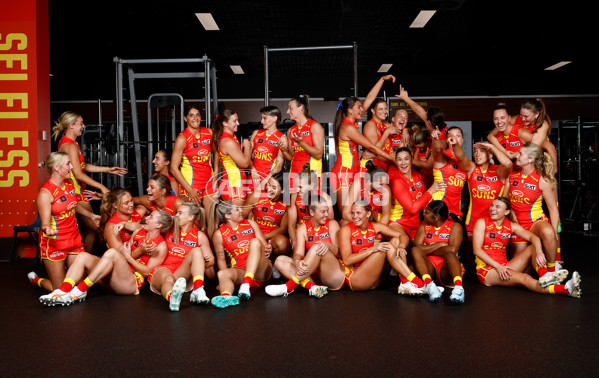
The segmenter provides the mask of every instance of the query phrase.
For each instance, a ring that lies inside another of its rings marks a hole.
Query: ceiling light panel
[[[244,72],[241,66],[239,65],[230,65],[231,70],[236,74],[244,74]]]
[[[378,70],[377,72],[380,73],[385,73],[389,71],[393,64],[382,64]]]
[[[555,70],[568,64],[572,62],[570,61],[563,61],[546,68],[544,69],[547,70]]]
[[[213,17],[210,13],[195,13],[196,16],[203,26],[207,31],[216,30],[220,30]]]
[[[412,24],[411,23],[410,28],[423,28],[433,16],[436,12],[435,10],[422,10],[414,20]]]

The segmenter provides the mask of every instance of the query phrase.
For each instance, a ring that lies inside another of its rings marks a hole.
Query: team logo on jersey
[[[536,190],[537,186],[532,184],[524,183],[524,188],[532,190]]]
[[[431,233],[427,233],[426,238],[427,239],[431,239],[433,238],[433,234]]]
[[[276,141],[269,140],[268,139],[267,144],[273,146],[278,146],[277,142]]]
[[[276,223],[275,222],[275,219],[273,217],[269,216],[263,216],[262,219],[263,221],[268,222],[272,224]]]
[[[310,237],[309,235],[307,239],[308,241],[309,242],[313,242],[314,240],[314,238],[311,234]]]
[[[446,239],[448,240],[450,236],[449,234],[440,234],[439,237],[441,239]]]
[[[204,139],[201,143],[203,144],[201,145],[206,145],[210,144],[211,140],[207,139],[205,141]]]
[[[231,241],[236,241],[238,239],[237,235],[232,235],[230,238]]]
[[[237,248],[242,249],[244,249],[248,247],[250,242],[249,240],[242,240],[237,244]]]
[[[198,156],[203,156],[211,154],[209,150],[198,150],[197,155]]]
[[[415,192],[416,191],[416,187],[415,186],[411,186],[410,189],[410,191]]]
[[[357,239],[356,241],[355,239],[356,245],[361,245],[363,244],[362,239]]]
[[[285,214],[285,210],[282,210],[274,209],[274,213],[277,215],[283,215]]]
[[[496,249],[503,249],[503,244],[499,242],[495,242],[491,244],[491,248]]]
[[[263,140],[265,139],[261,138],[259,139],[258,139],[257,143],[262,143],[265,141]]]
[[[78,204],[77,201],[74,201],[68,204],[70,205],[67,206],[67,210],[71,210],[75,208],[77,205]]]
[[[253,229],[250,229],[242,231],[242,235],[246,236],[251,234],[253,233]]]
[[[457,172],[455,175],[455,176],[457,179],[465,181],[466,179],[467,178],[465,174],[461,172]]]
[[[308,131],[304,131],[300,132],[300,135],[303,136],[309,136],[310,134],[310,132]]]
[[[482,192],[487,192],[491,191],[491,187],[488,185],[479,185],[478,184],[477,189]]]
[[[492,232],[489,234],[489,238],[491,238],[495,239],[496,238],[496,234]]]
[[[186,254],[186,250],[181,247],[175,246],[171,248],[171,252],[175,254],[184,255]]]
[[[503,148],[506,148],[507,147],[506,143],[503,143],[501,144]]]
[[[377,236],[372,236],[368,238],[368,242],[371,243],[373,243],[375,241],[376,237]]]
[[[264,206],[266,207],[262,207],[261,211],[264,213],[267,213],[269,211],[269,207],[268,207]]]
[[[524,197],[524,193],[522,191],[518,190],[514,190],[510,192],[512,193],[511,194],[516,197],[522,198]]]
[[[192,147],[195,149],[199,148],[199,144],[197,143],[193,143]]]
[[[184,245],[192,247],[196,247],[197,245],[197,243],[193,241],[184,241]]]
[[[514,180],[511,185],[514,187],[517,187],[518,186],[520,182],[518,180]]]
[[[501,238],[504,239],[510,239],[511,237],[511,233],[501,233]]]
[[[326,232],[324,233],[319,235],[319,239],[321,239],[321,240],[329,238],[330,236],[328,232]]]
[[[510,146],[512,147],[516,147],[520,146],[520,142],[518,141],[514,141],[516,142],[510,142]]]
[[[66,196],[64,195],[60,197],[59,196],[59,201],[62,203],[66,202],[68,200]]]
[[[259,146],[255,149],[259,152],[262,153],[268,153],[268,148],[264,146]]]
[[[477,176],[476,179],[476,181],[483,181],[483,177],[481,176]]]
[[[492,176],[494,177],[486,177],[486,181],[489,182],[496,182],[498,181],[498,177],[496,176]]]

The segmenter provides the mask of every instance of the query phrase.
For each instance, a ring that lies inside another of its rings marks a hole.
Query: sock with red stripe
[[[204,276],[196,276],[194,277],[193,278],[193,290],[196,290],[202,287],[204,282]]]
[[[310,290],[315,284],[307,278],[301,282],[301,286],[308,290]]]
[[[231,293],[225,291],[221,293],[221,296],[231,296]]]
[[[63,282],[59,289],[60,290],[66,293],[70,292],[74,285],[75,284],[73,280],[68,278],[66,278]]]
[[[427,285],[432,282],[433,282],[431,276],[428,274],[426,274],[422,276],[423,282],[424,280],[425,285]]]
[[[559,294],[568,295],[570,294],[566,288],[565,289],[565,285],[550,285],[548,289],[550,294]]]
[[[547,266],[547,271],[550,272],[555,272],[555,266],[556,266],[555,262],[553,263],[549,263],[548,261]]]
[[[562,261],[561,256],[561,247],[559,247],[557,248],[556,261]]]
[[[288,280],[286,284],[287,288],[287,293],[291,293],[296,287],[300,285],[300,282],[298,278],[294,275],[290,280]]]
[[[401,284],[405,284],[409,282],[406,278],[401,275],[400,276],[400,282]]]
[[[86,291],[92,286],[95,284],[88,278],[86,278],[86,279],[77,285],[77,287],[82,293]]]
[[[458,276],[456,276],[455,278],[454,276],[453,282],[454,280],[454,285],[457,286],[462,286],[462,277]]]
[[[537,272],[539,277],[543,277],[548,271],[546,267],[540,267],[536,266],[535,269]]]
[[[413,283],[419,288],[420,288],[424,287],[424,283],[421,279],[416,276],[414,272],[411,272],[409,276],[407,278],[408,281]]]
[[[250,273],[246,273],[243,279],[242,284],[248,283],[246,284],[251,284],[254,278],[254,274]]]
[[[39,286],[37,287],[42,287],[42,283],[44,279],[45,280],[44,278],[41,278],[37,276],[36,276],[31,280],[32,284]]]

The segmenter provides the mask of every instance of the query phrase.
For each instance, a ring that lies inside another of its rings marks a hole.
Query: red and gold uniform
[[[165,237],[165,240],[167,244],[168,252],[162,264],[153,269],[151,273],[148,276],[148,282],[152,283],[152,277],[156,271],[162,268],[168,268],[173,273],[180,267],[189,252],[194,248],[199,246],[198,236],[199,231],[194,225],[187,233],[180,233],[178,246],[175,242],[175,237],[172,232],[168,232]]]
[[[119,217],[116,212],[111,216],[107,222],[108,223],[118,224],[122,222],[130,222],[139,223],[142,218],[138,212],[134,210],[129,220],[124,219]],[[132,232],[128,231],[124,227],[119,234],[123,243],[124,243],[130,240]]]
[[[253,148],[252,159],[254,168],[259,172],[261,179],[265,178],[277,164],[277,160],[276,159],[280,149],[277,143],[280,138],[283,137],[283,133],[278,130],[272,134],[268,134],[266,130],[262,129],[255,134],[253,141]]]
[[[246,263],[249,252],[250,241],[256,237],[255,231],[250,223],[246,218],[240,222],[236,228],[232,228],[225,224],[221,225],[218,230],[222,236],[224,248],[230,258],[231,266],[242,269],[246,269]]]
[[[209,129],[205,127],[199,127],[200,134],[196,137],[187,127],[181,134],[185,137],[186,145],[183,151],[180,169],[184,178],[191,187],[197,191],[200,198],[213,194],[214,192],[211,179],[213,174],[213,170],[210,157],[212,137]],[[181,185],[179,194],[187,196],[187,193]]]
[[[303,168],[306,163],[309,163],[310,169],[316,172],[320,180],[322,169],[322,160],[314,158],[301,147],[293,138],[289,138],[289,143],[291,144],[291,148],[293,152],[293,156],[291,164],[290,177],[290,187],[294,187],[293,179]],[[310,146],[314,146],[314,142],[312,138],[311,128],[314,121],[313,119],[308,119],[308,121],[303,125],[296,124],[289,129],[289,136],[293,133],[301,137],[304,142]]]
[[[281,223],[283,217],[287,210],[287,205],[281,200],[274,202],[267,199],[257,202],[252,211],[254,219],[258,225],[262,233],[265,235],[277,229]]]
[[[504,185],[497,173],[497,165],[490,165],[485,172],[478,165],[468,178],[468,182],[470,199],[468,212],[466,216],[465,224],[469,239],[472,237],[472,230],[477,219],[485,217],[488,214],[491,203],[494,199],[503,194]]]
[[[163,208],[162,209],[168,212],[171,216],[175,216],[175,212],[174,208],[175,202],[178,197],[176,196],[170,196],[170,195],[166,197],[166,202]],[[154,202],[151,202],[149,210],[152,211],[160,209]]]
[[[321,225],[320,227],[314,227],[312,222],[305,222],[306,229],[306,233],[305,250],[308,251],[315,243],[319,241],[332,243],[330,235],[330,221],[331,220],[327,219],[325,225]]]
[[[223,139],[230,138],[238,145],[241,151],[241,146],[236,136],[227,132],[223,132],[219,143],[220,169],[221,174],[219,186],[219,190],[222,201],[241,199],[245,199],[246,195],[246,187],[245,185],[246,177],[244,169],[238,167],[234,160],[228,155],[223,154],[220,148],[220,143]]]
[[[144,243],[149,246],[157,246],[163,242],[164,242],[164,238],[160,234],[154,238],[150,240],[146,240],[147,232],[145,229],[142,229],[137,232],[133,238],[132,243],[131,249],[134,250],[140,247],[141,244]],[[137,286],[138,292],[145,282],[145,277],[141,273],[137,272],[133,266],[129,265],[131,270],[134,274],[136,279]],[[136,261],[146,266],[152,254],[145,253],[136,260]]]
[[[71,181],[66,179],[63,187],[59,187],[49,180],[42,186],[52,194],[53,199],[51,205],[51,228],[56,231],[56,235],[49,236],[42,232],[40,239],[41,258],[53,261],[60,261],[65,260],[68,254],[78,254],[84,251],[82,243],[82,239],[76,219],[76,210],[80,196],[76,193],[76,189]]]
[[[338,137],[338,153],[336,162],[331,172],[331,185],[334,192],[335,192],[343,188],[349,188],[360,168],[358,144],[350,140],[343,140]],[[346,118],[345,118],[340,127],[347,124],[358,129],[358,124]]]
[[[432,197],[423,183],[420,173],[414,170],[412,172],[412,177],[410,180],[398,170],[391,176],[390,187],[394,198],[390,216],[390,222],[396,223],[400,224],[408,234],[410,239],[414,239],[417,230],[420,223],[420,212],[430,201]]]
[[[431,225],[425,224],[424,230],[425,234],[424,243],[426,245],[430,245],[438,243],[449,243],[450,236],[452,228],[454,222],[448,218],[443,225],[437,228]],[[437,277],[440,283],[441,269],[444,263],[444,258],[440,256],[432,255],[432,254],[427,256],[429,260],[433,265],[437,273]],[[462,263],[461,265],[462,271],[462,276],[465,270]],[[456,253],[457,256],[457,250]]]
[[[434,182],[432,169],[420,169],[419,172],[421,174],[423,183],[427,188],[431,186]],[[418,160],[424,162],[428,161],[431,153],[430,147],[426,147],[422,148],[415,148],[414,153]]]
[[[310,220],[311,217],[309,211],[309,204],[304,203],[300,194],[301,193],[297,193],[296,198],[294,202],[297,212],[297,225],[302,224]],[[307,193],[303,194],[305,198],[309,203],[310,199],[310,197],[314,198],[323,194],[321,191],[317,191],[316,194],[312,193]]]
[[[434,180],[438,182],[445,182],[447,186],[446,190],[439,191],[433,194],[433,200],[443,200],[448,207],[450,212],[462,219],[462,212],[460,208],[461,202],[461,194],[464,184],[467,179],[467,174],[459,168],[457,161],[451,157],[452,152],[447,162],[443,167],[433,169]]]
[[[58,150],[63,144],[70,143],[75,144],[79,152],[79,161],[82,172],[85,168],[85,159],[81,149],[78,143],[74,140],[68,137],[63,135],[60,140],[58,146]],[[83,198],[82,192],[86,189],[86,184],[82,182],[80,184],[75,177],[74,173],[71,170],[70,176],[73,184],[75,188],[76,192],[79,196],[79,202],[89,202]],[[76,164],[76,161],[71,163]]]
[[[380,220],[382,210],[383,200],[383,194],[380,192],[372,188],[368,191],[363,185],[360,190],[358,198],[362,200],[368,201],[371,207],[371,210],[376,220]]]
[[[365,249],[374,246],[376,239],[377,234],[374,227],[373,223],[369,221],[365,231],[361,231],[356,224],[352,222],[347,224],[349,226],[351,238],[351,243],[352,253],[356,254]],[[353,265],[354,270],[360,266],[363,261],[361,261]]]
[[[514,124],[511,129],[507,136],[500,132],[497,134],[497,139],[501,146],[509,152],[518,152],[523,144],[519,137],[519,132],[523,125],[521,122],[519,125]]]
[[[388,127],[384,122],[379,123],[378,121],[373,118],[371,120],[375,125],[377,129],[377,135],[379,141]],[[382,168],[386,171],[387,169],[387,163],[375,157],[374,159],[369,159],[373,161],[374,165],[378,166]],[[382,149],[387,153],[392,154],[392,147],[389,141],[392,138],[389,138],[385,143]],[[366,171],[365,165],[369,160],[362,158],[360,161],[360,172],[362,173]],[[400,139],[401,142],[401,136]]]
[[[495,261],[502,265],[506,265],[508,262],[506,254],[506,250],[507,246],[510,241],[512,234],[511,222],[506,217],[501,226],[497,226],[489,217],[484,217],[485,227],[483,245],[482,249]],[[475,257],[475,260],[478,280],[485,285],[486,278],[489,272],[494,269],[494,268],[487,264],[478,257]]]
[[[535,170],[527,176],[522,175],[521,170],[516,170],[511,173],[509,177],[510,186],[508,196],[511,202],[513,211],[519,224],[525,229],[530,230],[535,223],[542,220],[549,221],[543,212],[542,206],[543,198],[539,183],[541,177]],[[512,242],[524,242],[524,240],[516,235],[512,237]]]
[[[525,125],[521,117],[522,116],[518,116],[515,121],[513,125],[513,127],[524,128],[532,132],[533,134],[535,131],[535,125],[534,123],[529,126],[525,126]]]

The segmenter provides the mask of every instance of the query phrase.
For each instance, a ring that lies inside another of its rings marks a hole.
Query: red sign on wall
[[[39,181],[47,178],[43,173],[39,180],[40,171],[37,164],[39,158],[38,153],[47,154],[49,149],[49,142],[44,142],[43,131],[40,136],[39,130],[47,130],[49,123],[49,83],[48,40],[47,1],[21,0],[5,8],[0,15],[0,237],[8,237],[13,235],[12,226],[32,223],[35,219],[37,212],[35,201],[40,184]]]

